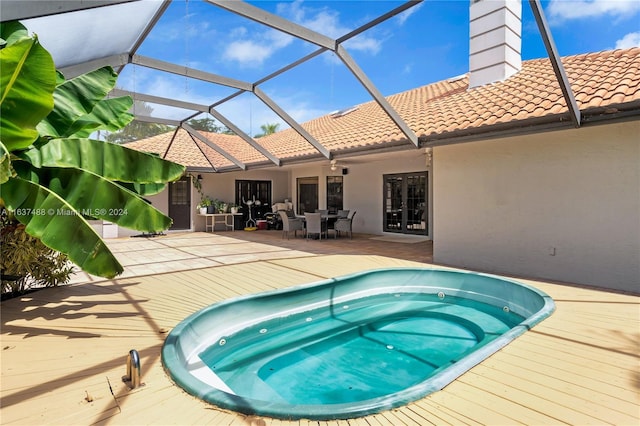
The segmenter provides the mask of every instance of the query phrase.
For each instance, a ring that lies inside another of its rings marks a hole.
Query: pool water
[[[426,380],[431,375],[498,337],[522,321],[524,317],[477,301],[419,293],[396,293],[371,296],[334,307],[330,310],[322,308],[264,322],[254,327],[250,327],[213,344],[199,354],[200,358],[235,394],[264,401],[277,401],[290,404],[334,404],[361,401],[396,393]]]

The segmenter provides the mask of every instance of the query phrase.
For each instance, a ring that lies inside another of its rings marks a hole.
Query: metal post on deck
[[[126,371],[126,375],[123,381],[130,382],[131,389],[134,389],[140,386],[141,369],[140,368],[140,360],[138,352],[134,349],[129,351],[127,359]]]

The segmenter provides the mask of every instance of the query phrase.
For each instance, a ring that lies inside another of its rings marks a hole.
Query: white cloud
[[[550,19],[555,23],[559,23],[566,20],[590,18],[606,16],[613,18],[623,18],[634,14],[640,11],[640,1],[636,0],[551,0],[547,8],[547,12]]]
[[[341,22],[339,12],[327,8],[315,9],[311,7],[304,7],[302,0],[298,0],[291,3],[285,3],[279,4],[277,9],[279,14],[307,28],[331,38],[336,39],[348,33],[354,29],[348,27]],[[382,41],[366,34],[361,34],[350,41],[349,46],[350,50],[354,50],[368,52],[374,55],[378,53],[381,47]]]
[[[231,31],[232,35],[242,39],[232,41],[228,44],[223,54],[224,59],[239,63],[240,66],[255,67],[259,67],[278,50],[283,48],[293,42],[293,37],[278,31],[270,29],[259,33],[251,33],[241,26]]]
[[[621,39],[616,41],[615,49],[624,49],[634,47],[640,47],[640,30],[639,32],[635,32],[627,34]]]
[[[379,40],[370,37],[366,37],[359,35],[345,42],[345,46],[349,46],[349,50],[366,51],[374,55],[378,53],[381,49],[382,42]]]
[[[425,3],[420,3],[415,6],[412,7],[397,15],[395,19],[398,24],[398,25],[402,26],[409,18],[411,16],[419,10],[424,4]]]
[[[258,32],[248,30],[245,26],[232,29],[228,34],[230,41],[226,45],[223,54],[225,60],[232,61],[244,67],[259,67],[281,49],[291,44],[295,38],[279,31],[272,29]],[[326,7],[320,8],[306,7],[301,0],[290,3],[282,3],[277,5],[277,14],[285,18],[314,31],[332,38],[338,38],[353,30],[341,22],[339,13]],[[365,52],[375,55],[381,50],[382,40],[365,34],[361,34],[350,40],[348,45],[350,50]]]
[[[224,58],[230,60],[238,62],[243,65],[248,66],[259,66],[269,57],[273,54],[273,48],[267,45],[263,45],[250,40],[243,40],[230,43],[224,53]]]

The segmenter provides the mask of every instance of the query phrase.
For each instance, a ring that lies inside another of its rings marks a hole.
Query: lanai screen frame
[[[183,129],[230,161],[238,170],[247,170],[247,165],[191,127],[187,122],[205,113],[210,114],[264,156],[266,160],[276,166],[282,166],[282,160],[258,144],[254,138],[244,132],[230,119],[217,111],[219,106],[244,93],[251,93],[275,113],[319,152],[318,158],[334,159],[333,153],[318,141],[281,107],[260,89],[260,85],[289,70],[327,51],[333,52],[360,83],[405,136],[407,145],[417,148],[434,145],[426,141],[420,141],[418,137],[381,93],[344,47],[343,43],[389,19],[421,3],[424,0],[410,0],[336,39],[331,38],[303,26],[254,6],[244,1],[212,0],[202,0],[210,4],[315,45],[317,49],[309,54],[252,83],[136,54],[139,48],[171,4],[172,0],[152,2],[139,0],[86,0],[82,2],[71,0],[4,0],[2,6],[1,21],[39,19],[43,20],[66,19],[67,23],[83,21],[76,18],[78,13],[95,13],[103,17],[110,12],[112,19],[107,18],[108,23],[114,22],[114,17],[123,15],[122,8],[140,7],[149,19],[137,28],[137,36],[130,40],[128,49],[123,52],[114,52],[104,55],[96,54],[87,58],[74,52],[67,61],[57,64],[65,76],[73,77],[105,65],[110,65],[120,72],[128,65],[137,65],[237,89],[236,93],[207,105],[186,102],[142,93],[118,91],[113,95],[131,95],[134,99],[195,111],[179,120],[145,116],[136,114],[136,120],[176,126],[176,131],[170,143],[170,147],[178,130]],[[581,126],[581,115],[572,89],[565,72],[539,0],[528,0],[568,108],[574,128]],[[57,25],[55,31],[61,33],[74,25]],[[212,163],[210,172],[218,172]],[[99,37],[110,41],[111,37]]]

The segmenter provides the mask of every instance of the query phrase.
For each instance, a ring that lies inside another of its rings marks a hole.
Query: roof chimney
[[[503,81],[519,71],[521,67],[521,16],[522,6],[520,0],[471,0],[470,13],[470,27],[469,88],[475,87],[498,81]]]

